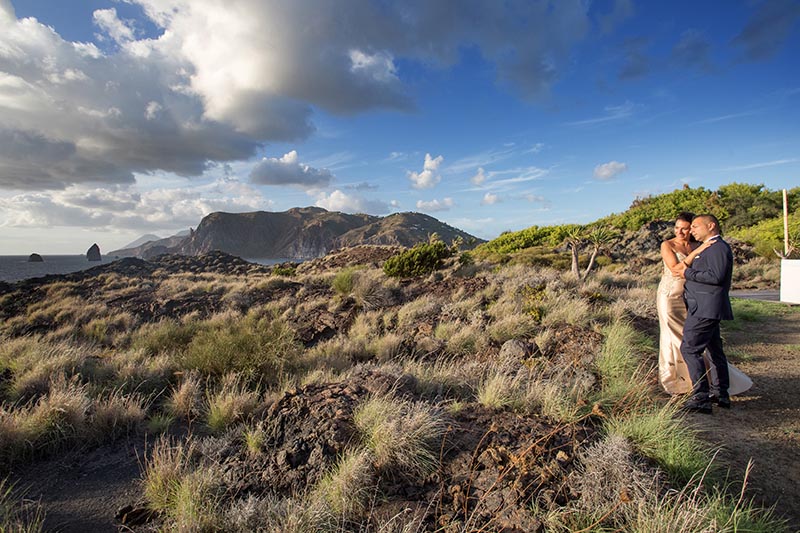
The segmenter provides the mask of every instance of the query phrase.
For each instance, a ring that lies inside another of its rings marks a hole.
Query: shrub
[[[414,277],[428,274],[441,267],[443,259],[447,258],[450,254],[450,249],[441,240],[433,240],[432,242],[426,243],[421,243],[388,259],[383,266],[384,273],[388,276],[393,277]]]
[[[355,282],[356,274],[356,270],[352,268],[345,268],[337,273],[331,283],[331,286],[334,291],[343,296],[347,296],[352,293]]]
[[[288,277],[293,277],[296,273],[296,267],[292,266],[277,266],[272,269],[272,274],[274,275]]]

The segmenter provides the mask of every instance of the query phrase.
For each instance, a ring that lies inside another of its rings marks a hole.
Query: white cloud
[[[126,23],[118,18],[116,9],[111,8],[107,9],[99,9],[94,11],[93,15],[93,19],[96,25],[110,36],[117,43],[122,44],[134,40],[134,32]]]
[[[487,192],[484,196],[481,202],[482,205],[493,205],[501,201],[500,197],[498,195]]]
[[[390,205],[380,200],[368,199],[358,195],[350,195],[338,189],[330,193],[320,193],[317,198],[315,205],[331,211],[338,211],[348,213],[363,213],[377,215],[388,213],[390,210]]]
[[[475,185],[479,186],[483,184],[486,180],[486,175],[484,169],[480,167],[475,175],[471,178],[471,182]]]
[[[416,204],[417,209],[427,212],[447,211],[448,210],[455,205],[453,199],[449,197],[447,197],[441,200],[435,199],[431,201],[425,201],[419,200]]]
[[[627,164],[614,161],[610,161],[610,162],[602,164],[596,166],[593,174],[595,178],[604,181],[609,180],[621,173],[627,171],[628,167]]]
[[[228,179],[189,188],[157,189],[141,192],[132,187],[121,187],[112,189],[71,186],[62,191],[50,191],[34,193],[24,193],[0,199],[0,227],[33,227],[50,228],[63,226],[99,229],[135,229],[153,231],[169,230],[197,225],[204,216],[214,211],[243,212],[265,209],[271,206],[272,202],[264,198],[253,188],[238,181]]]
[[[432,188],[440,182],[441,177],[438,173],[439,167],[444,160],[443,156],[440,155],[433,159],[430,154],[426,153],[424,161],[423,169],[420,173],[408,171],[408,176],[412,183],[412,187],[416,189],[425,189]]]
[[[631,117],[642,106],[629,101],[627,101],[622,104],[615,106],[605,106],[604,111],[605,115],[601,116],[577,121],[567,122],[566,125],[575,126],[579,126],[592,125],[621,120]]]
[[[396,68],[394,64],[392,56],[388,52],[382,51],[371,55],[359,50],[352,49],[349,53],[351,64],[350,70],[354,73],[368,77],[383,83],[394,83],[399,81],[396,75]]]
[[[113,8],[93,12],[99,40],[115,46],[71,42],[34,18],[17,19],[9,0],[0,0],[0,135],[6,146],[0,155],[0,187],[12,189],[59,189],[81,183],[130,184],[136,174],[164,171],[186,176],[200,176],[210,162],[247,160],[265,143],[297,141],[314,133],[313,108],[340,115],[378,109],[411,110],[414,106],[402,76],[401,60],[443,69],[457,63],[464,43],[474,46],[494,67],[499,81],[529,100],[545,96],[569,60],[572,48],[583,40],[591,26],[586,2],[467,3],[455,5],[417,0],[397,4],[356,0],[346,2],[235,0],[127,0],[142,9],[157,36],[142,39],[132,21],[121,20]],[[477,16],[492,23],[475,25]],[[419,182],[424,187],[432,182],[424,177]]]
[[[326,169],[319,169],[313,168],[306,164],[300,163],[297,152],[292,150],[280,158],[263,158],[252,170],[250,174],[251,182],[263,185],[292,185],[307,189],[317,189],[327,187],[333,178],[332,174]]]

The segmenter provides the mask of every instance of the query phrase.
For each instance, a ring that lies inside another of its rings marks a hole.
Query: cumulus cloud
[[[495,194],[487,192],[484,196],[481,202],[482,205],[493,205],[497,203],[501,200],[499,196]]]
[[[280,158],[263,158],[253,169],[250,174],[251,182],[263,185],[289,185],[296,186],[306,189],[317,189],[327,187],[333,178],[332,174],[326,169],[316,169],[300,162],[296,151],[292,150]]]
[[[475,185],[479,186],[483,184],[486,180],[486,175],[484,169],[480,167],[475,175],[471,178],[471,182]]]
[[[453,199],[449,197],[446,197],[441,200],[435,199],[431,201],[423,201],[421,200],[417,201],[416,206],[420,211],[429,212],[446,211],[455,205]]]
[[[390,205],[380,200],[372,199],[367,199],[358,195],[350,195],[338,189],[330,193],[321,193],[318,197],[315,205],[331,211],[338,211],[348,213],[363,213],[376,215],[387,214],[390,210]]]
[[[596,179],[604,181],[611,179],[623,172],[625,172],[628,168],[627,164],[615,161],[610,161],[610,162],[598,165],[595,168],[593,174]]]
[[[79,183],[132,184],[135,174],[163,171],[186,176],[199,176],[209,163],[249,159],[263,143],[299,141],[313,133],[312,109],[321,109],[336,114],[350,114],[378,108],[408,110],[415,107],[402,78],[401,61],[415,62],[429,68],[446,68],[458,62],[464,43],[477,48],[494,67],[499,81],[529,100],[545,96],[569,60],[571,49],[585,38],[591,25],[588,2],[476,2],[412,0],[403,4],[355,0],[341,2],[237,0],[131,0],[155,28],[155,37],[141,37],[132,22],[120,19],[113,7],[93,13],[100,45],[67,41],[54,29],[31,18],[17,19],[8,0],[0,0],[0,136],[10,143],[0,156],[0,187],[16,189],[61,189]],[[28,150],[30,157],[13,156]],[[476,26],[476,16],[487,22]],[[311,25],[314,31],[297,31]]]
[[[264,198],[253,188],[234,180],[222,180],[198,187],[169,189],[163,188],[140,192],[131,187],[103,188],[92,188],[80,185],[68,187],[61,191],[28,192],[0,199],[0,227],[38,227],[47,228],[66,226],[99,229],[135,229],[151,231],[168,230],[198,225],[203,216],[215,211],[244,212],[269,208],[273,203]]]
[[[438,169],[444,159],[441,155],[433,159],[429,153],[426,153],[422,172],[408,172],[408,176],[412,183],[412,187],[416,189],[425,189],[432,188],[440,182],[441,177],[438,173]]]

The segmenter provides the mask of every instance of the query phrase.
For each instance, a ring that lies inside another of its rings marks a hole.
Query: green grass
[[[24,500],[14,489],[13,485],[9,484],[7,479],[1,479],[0,484],[0,533],[37,533],[43,531],[44,513],[39,503]]]
[[[743,330],[748,324],[763,322],[775,317],[783,317],[798,313],[800,313],[800,309],[777,302],[767,302],[748,299],[736,298],[732,298],[731,302],[734,316],[734,321],[723,321],[722,324],[723,329],[729,329],[739,331]]]
[[[710,459],[707,448],[699,439],[683,418],[678,416],[678,406],[672,403],[661,407],[653,407],[631,414],[613,416],[605,422],[603,429],[608,435],[620,435],[631,440],[639,452],[655,461],[673,482],[682,485],[704,470]]]

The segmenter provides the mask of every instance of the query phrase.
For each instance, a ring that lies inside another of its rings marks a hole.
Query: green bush
[[[345,268],[336,274],[332,282],[332,287],[336,293],[345,296],[350,295],[353,291],[356,276],[354,268]]]
[[[289,277],[293,277],[296,273],[296,267],[292,266],[276,266],[271,270],[272,275],[282,276]]]
[[[755,225],[728,232],[730,236],[753,245],[757,254],[763,257],[779,259],[773,250],[784,251],[784,231],[782,215],[774,218],[763,220]],[[790,241],[794,241],[794,246],[800,247],[800,209],[789,215],[789,229]]]
[[[441,267],[443,259],[450,255],[450,249],[441,240],[433,240],[428,243],[421,243],[416,245],[412,248],[390,258],[384,263],[383,269],[385,274],[392,277],[413,277],[428,274]]]
[[[293,332],[283,320],[269,316],[260,317],[252,314],[244,318],[235,317],[214,323],[207,323],[205,327],[195,335],[184,352],[179,357],[179,363],[185,369],[194,369],[205,375],[221,376],[233,372],[239,372],[248,377],[270,385],[278,382],[282,373],[293,369],[301,348],[295,339]]]

